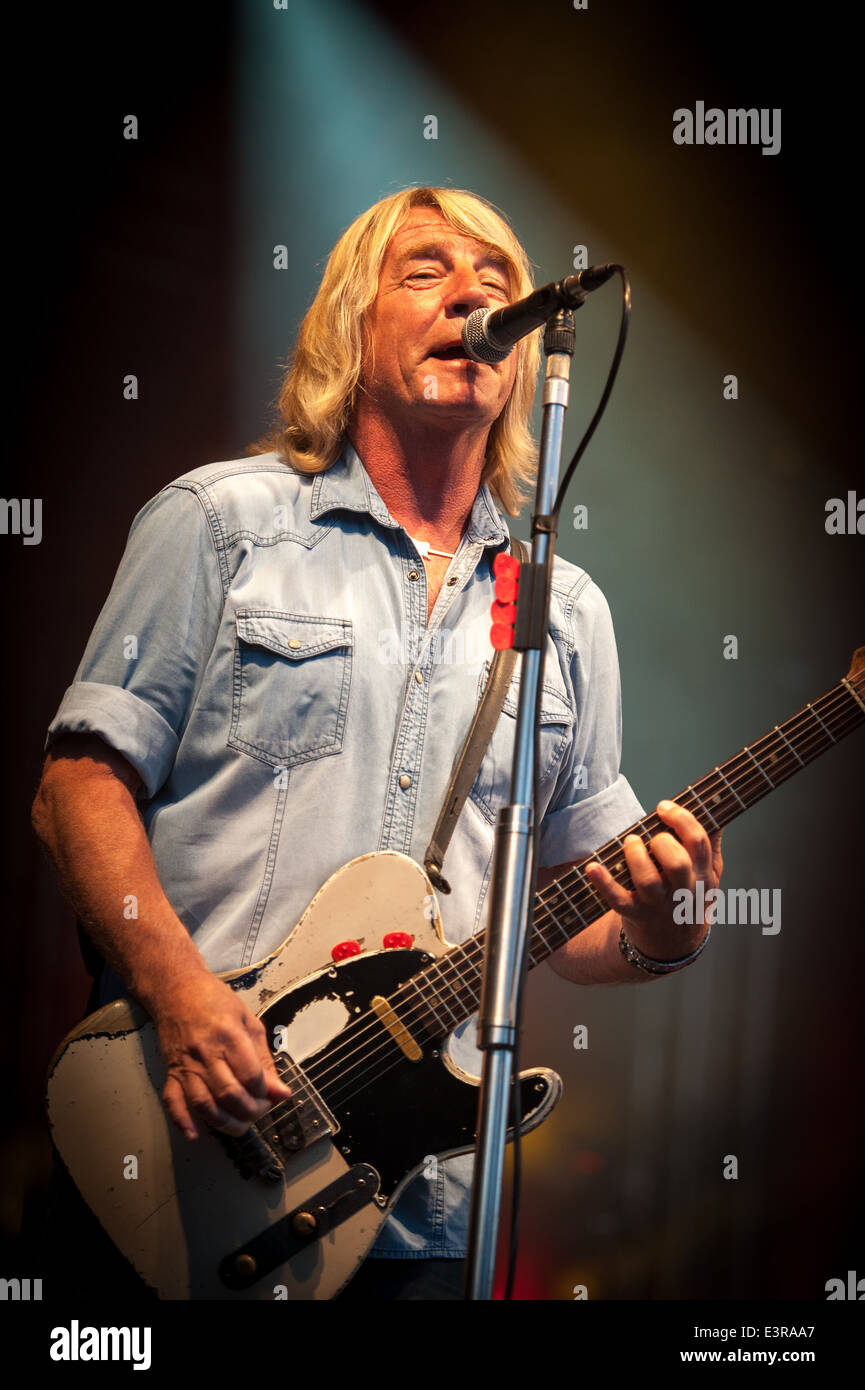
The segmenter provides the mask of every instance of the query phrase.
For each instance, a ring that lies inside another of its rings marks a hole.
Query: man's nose
[[[487,289],[477,272],[469,268],[452,273],[446,295],[446,306],[449,312],[465,318],[474,310],[480,307],[488,307],[490,302]]]

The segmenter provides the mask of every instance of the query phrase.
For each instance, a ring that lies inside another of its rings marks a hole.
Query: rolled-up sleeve
[[[582,589],[571,613],[572,647],[570,674],[577,712],[574,738],[564,759],[540,830],[540,865],[549,867],[583,859],[644,815],[643,808],[621,771],[621,692],[618,658],[610,609],[600,589],[591,581]]]
[[[224,603],[217,552],[208,515],[196,491],[172,483],[149,501],[134,518],[121,562],[109,594],[91,634],[80,663],[46,734],[45,751],[62,732],[94,733],[126,757],[141,777],[151,798],[169,775],[219,628]]]

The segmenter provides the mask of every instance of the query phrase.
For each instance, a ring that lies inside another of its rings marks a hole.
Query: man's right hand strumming
[[[168,1075],[161,1095],[171,1118],[187,1138],[196,1139],[202,1125],[239,1137],[275,1103],[290,1097],[290,1090],[278,1077],[264,1026],[227,984],[205,969],[168,983],[149,1007],[158,1029],[160,1045]]]
[[[292,1094],[278,1076],[264,1026],[233,990],[210,971],[163,892],[136,802],[143,788],[137,772],[122,755],[93,734],[70,734],[58,739],[47,759],[33,808],[33,826],[55,869],[63,891],[100,952],[154,1019],[168,1075],[162,1096],[171,1119],[190,1140],[206,1125],[238,1137],[274,1104]],[[129,893],[135,894],[138,917],[130,922],[122,912]]]

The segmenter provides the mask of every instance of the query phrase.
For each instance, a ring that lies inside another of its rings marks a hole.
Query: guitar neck
[[[864,697],[846,677],[818,700],[804,706],[797,714],[772,730],[672,798],[692,813],[708,833],[721,829],[825,752],[865,721]],[[536,965],[608,910],[583,873],[584,864],[599,861],[629,889],[633,887],[623,854],[623,839],[635,833],[647,844],[654,835],[669,828],[652,812],[603,846],[598,852],[574,867],[536,896],[530,962]]]
[[[674,800],[689,810],[708,832],[719,830],[844,738],[865,721],[865,669],[853,667],[847,678],[815,701],[685,789]],[[633,887],[622,848],[626,835],[637,835],[646,843],[667,826],[652,812],[584,860],[570,867],[562,876],[536,895],[529,952],[529,968],[537,965],[609,910],[583,873],[585,865],[599,860],[625,887]],[[403,992],[411,990],[415,1018],[421,994],[425,1026],[434,1037],[450,1031],[478,1009],[482,979],[483,937],[478,935],[450,951],[397,992],[392,1001],[396,1005]]]

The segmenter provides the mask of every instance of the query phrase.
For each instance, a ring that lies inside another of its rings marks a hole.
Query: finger
[[[229,1117],[249,1126],[267,1109],[265,1099],[259,1099],[249,1094],[231,1066],[221,1059],[214,1059],[208,1068],[206,1080],[213,1101],[218,1109]]]
[[[273,1100],[286,1099],[292,1095],[291,1090],[278,1074],[274,1057],[268,1045],[268,1035],[261,1021],[250,1014],[246,1021],[251,1043],[260,1066],[262,1090],[255,1094],[262,1094]]]
[[[585,865],[585,876],[607,907],[624,915],[632,915],[637,905],[635,895],[622,887],[597,860]]]
[[[193,1140],[198,1137],[199,1131],[188,1109],[181,1084],[175,1076],[170,1075],[167,1080],[163,1089],[162,1098],[170,1117],[174,1123],[187,1139]]]
[[[268,1098],[269,1090],[265,1072],[273,1063],[266,1049],[266,1035],[258,1020],[250,1014],[242,1019],[243,1030],[223,1055],[223,1059],[232,1072],[250,1100],[260,1109],[260,1103]],[[259,1045],[263,1040],[264,1046],[263,1054]]]
[[[661,832],[652,838],[650,845],[652,855],[663,873],[663,895],[671,889],[685,888],[692,889],[694,884],[694,874],[691,856],[687,849],[672,835],[666,832]]]
[[[623,842],[626,859],[637,897],[640,901],[649,906],[657,906],[666,895],[666,886],[648,849],[641,839],[635,835],[628,835]]]
[[[723,872],[723,860],[721,844],[722,838],[722,831],[718,830],[710,835],[710,840],[712,860],[712,867],[715,878],[716,885],[719,883]]]
[[[179,1083],[183,1088],[186,1104],[201,1124],[209,1129],[221,1131],[236,1137],[242,1136],[249,1129],[249,1124],[234,1117],[217,1104],[210,1090],[201,1077],[195,1072],[177,1068],[176,1075]]]
[[[712,859],[708,836],[704,828],[692,813],[676,803],[668,801],[660,801],[656,809],[661,819],[670,826],[678,840],[687,850],[694,867],[696,877],[704,878],[711,871]]]

